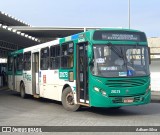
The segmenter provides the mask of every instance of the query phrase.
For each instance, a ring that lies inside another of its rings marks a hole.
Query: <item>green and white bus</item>
[[[20,92],[21,97],[25,98],[27,94],[33,95],[35,97],[41,97],[54,100],[61,101],[65,109],[72,111],[76,111],[81,105],[92,107],[111,107],[118,108],[122,106],[140,105],[149,103],[151,98],[150,83],[150,73],[149,68],[150,58],[150,54],[145,33],[137,30],[114,28],[106,28],[104,29],[92,30],[73,35],[45,43],[12,52],[8,55],[8,85],[10,89]]]

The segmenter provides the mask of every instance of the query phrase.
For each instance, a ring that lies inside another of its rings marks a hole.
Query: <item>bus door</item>
[[[39,95],[40,94],[39,91],[39,52],[36,52],[32,54],[32,91],[33,95]]]
[[[12,81],[11,79],[12,85],[12,89],[15,90],[16,90],[16,85],[15,87],[16,79],[16,57],[13,57],[13,61],[12,72]]]
[[[76,80],[77,80],[76,84],[77,92],[77,101],[80,103],[88,104],[89,103],[88,88],[88,64],[87,49],[87,43],[85,42],[83,43],[81,43],[77,44],[77,76]]]

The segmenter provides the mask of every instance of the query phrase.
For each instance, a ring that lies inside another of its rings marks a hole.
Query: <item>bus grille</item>
[[[123,103],[122,98],[118,97],[119,98],[116,98],[112,100],[114,104],[115,103],[122,103],[122,101]]]
[[[124,79],[122,80],[108,80],[106,84],[108,87],[113,88],[117,88],[122,87],[120,88],[125,87],[130,87],[141,86],[145,84],[146,82],[146,80],[142,79]]]

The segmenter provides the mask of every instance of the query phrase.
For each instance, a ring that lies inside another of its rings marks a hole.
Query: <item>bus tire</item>
[[[80,105],[79,104],[75,104],[74,101],[73,93],[70,87],[67,87],[67,89],[66,87],[62,93],[62,104],[65,109],[69,111],[77,111],[80,107]]]
[[[111,109],[115,109],[116,110],[121,109],[121,107],[111,107]]]
[[[25,88],[24,83],[21,83],[20,88],[20,95],[22,98],[26,98]]]

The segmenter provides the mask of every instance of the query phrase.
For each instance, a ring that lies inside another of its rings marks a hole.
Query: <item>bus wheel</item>
[[[73,93],[70,87],[66,87],[68,88],[65,88],[62,94],[62,103],[65,109],[69,111],[77,111],[79,109],[80,105],[79,104],[75,104],[74,102],[74,98]]]
[[[24,83],[21,83],[20,88],[20,94],[22,98],[26,98],[25,88]]]
[[[118,109],[117,110],[121,108],[122,107],[111,107],[111,109],[116,109],[114,110]]]

